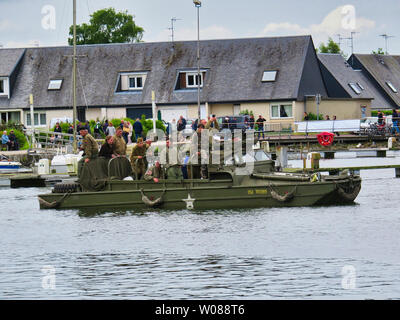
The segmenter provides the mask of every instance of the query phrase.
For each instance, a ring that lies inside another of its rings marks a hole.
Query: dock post
[[[270,146],[269,141],[262,141],[261,143],[261,147],[266,153],[270,153]]]
[[[386,152],[387,154],[386,150],[377,150],[377,157],[380,158],[386,158]]]
[[[324,151],[324,159],[334,159],[335,157],[335,151]]]
[[[276,150],[277,152],[277,158],[278,166],[280,166],[282,168],[287,168],[288,166],[288,148],[283,146],[278,146]]]
[[[396,178],[400,178],[400,168],[395,168],[395,176]]]
[[[396,139],[394,137],[390,137],[388,140],[388,149],[391,150],[392,150],[394,145],[395,145]]]

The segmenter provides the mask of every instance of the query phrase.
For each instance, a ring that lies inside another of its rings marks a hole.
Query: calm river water
[[[361,172],[363,179],[362,190],[354,206],[336,207],[265,209],[252,210],[193,212],[119,212],[117,208],[111,212],[82,212],[77,210],[61,211],[40,211],[36,194],[47,192],[49,188],[18,189],[0,188],[0,299],[240,299],[400,299],[400,179],[394,179],[394,169]],[[400,164],[400,157],[384,159],[373,158],[347,160],[341,159],[322,162],[323,166],[359,165]]]

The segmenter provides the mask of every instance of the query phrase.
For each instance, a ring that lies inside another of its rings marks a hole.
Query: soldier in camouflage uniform
[[[86,163],[87,163],[96,158],[97,158],[99,149],[98,150],[98,145],[95,139],[89,134],[87,129],[80,129],[80,134],[83,138],[83,140],[80,149],[84,151],[83,156],[83,158],[79,161],[78,166],[78,177],[85,162]]]
[[[203,179],[207,179],[208,177],[208,164],[210,160],[210,149],[206,150],[202,150],[202,131],[205,130],[205,127],[202,123],[198,125],[197,131],[193,134],[191,147],[192,149],[190,162],[196,162],[195,159],[197,159],[198,163],[196,164],[200,165],[200,178]],[[198,144],[194,143],[194,137],[198,138],[197,139],[197,143]],[[212,136],[208,134],[209,140],[212,140]],[[211,145],[212,144],[209,144],[209,149]]]
[[[133,149],[132,153],[130,158],[132,169],[136,176],[137,181],[138,180],[142,179],[146,171],[148,164],[146,157],[147,149],[148,151],[149,146],[148,144],[144,144],[142,138],[138,138],[137,143]]]
[[[144,176],[144,180],[149,181],[153,180],[154,182],[158,183],[160,179],[164,179],[165,178],[165,174],[163,169],[161,166],[159,161],[157,161],[156,160],[155,165],[151,166],[146,172]]]
[[[122,135],[123,133],[122,129],[120,128],[118,128],[114,137],[114,151],[117,155],[121,156],[125,156],[126,154],[127,146],[125,140]]]
[[[174,180],[181,180],[183,179],[183,175],[182,170],[180,163],[184,163],[184,159],[182,159],[182,156],[177,147],[174,148],[171,141],[167,139],[166,144],[166,148],[161,151],[162,155],[161,158],[163,161],[166,160],[164,167],[166,174],[167,179]]]

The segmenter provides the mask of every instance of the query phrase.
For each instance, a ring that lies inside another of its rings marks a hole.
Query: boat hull
[[[39,196],[41,209],[52,208],[66,209],[103,208],[123,209],[127,208],[140,210],[152,208],[159,208],[169,210],[202,210],[277,207],[297,207],[321,205],[351,204],[355,199],[344,198],[338,190],[340,184],[342,189],[361,185],[361,178],[351,180],[347,179],[325,182],[316,182],[272,184],[268,181],[257,181],[252,185],[239,186],[227,185],[227,181],[206,181],[202,182],[186,181],[167,182],[156,184],[152,182],[110,181],[104,191],[96,192],[79,192],[67,194],[55,193]],[[291,196],[284,200],[285,196]]]

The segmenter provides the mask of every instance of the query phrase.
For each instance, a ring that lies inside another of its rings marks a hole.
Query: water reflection
[[[356,299],[362,299],[366,297],[378,298],[399,298],[398,285],[400,280],[398,275],[399,267],[394,265],[374,263],[370,261],[355,261],[348,259],[316,259],[306,258],[302,259],[228,256],[224,255],[209,255],[198,257],[174,255],[157,255],[142,253],[133,254],[123,253],[112,253],[92,254],[88,253],[83,255],[48,257],[35,257],[36,264],[40,265],[40,260],[56,260],[57,287],[54,291],[46,293],[38,288],[40,284],[37,270],[33,269],[15,270],[5,273],[0,281],[0,292],[3,297],[13,298],[18,297],[41,298],[89,298],[170,299],[271,299],[279,298],[294,299],[313,297],[318,298],[346,297]],[[343,290],[341,270],[345,265],[355,265],[359,270],[356,290]],[[13,279],[13,290],[5,279],[4,275]],[[379,267],[380,273],[374,273]],[[359,266],[362,262],[364,267]],[[33,281],[28,279],[38,279]]]

